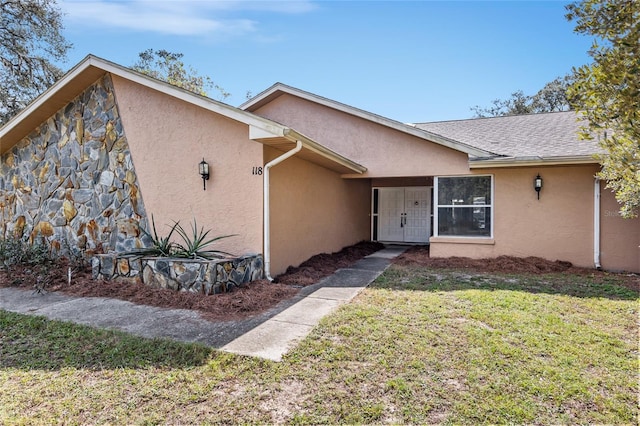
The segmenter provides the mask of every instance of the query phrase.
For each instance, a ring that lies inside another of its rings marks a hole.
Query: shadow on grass
[[[397,290],[429,291],[436,292],[440,291],[479,290],[504,290],[537,293],[558,294],[584,298],[605,298],[615,300],[637,300],[640,296],[640,276],[597,272],[590,274],[557,273],[537,274],[524,273],[516,274],[477,272],[466,270],[436,269],[423,266],[408,266],[393,265],[369,287]]]
[[[130,368],[165,367],[169,368],[199,366],[207,362],[216,351],[201,345],[178,343],[167,340],[142,338],[115,331],[94,329],[86,326],[51,320],[41,317],[23,315],[0,310],[0,368],[55,370],[65,368],[73,368],[95,370]]]

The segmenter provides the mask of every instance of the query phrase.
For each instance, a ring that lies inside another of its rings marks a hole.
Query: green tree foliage
[[[225,100],[230,94],[213,82],[211,78],[207,76],[200,76],[193,68],[185,66],[182,60],[183,53],[174,53],[164,50],[157,50],[149,49],[139,54],[139,59],[131,68],[137,71],[152,77],[201,95],[208,96],[207,89],[212,89],[218,92],[218,100]]]
[[[63,27],[60,13],[55,0],[0,0],[0,125],[6,122],[42,92],[54,83],[63,73],[52,61],[64,61],[68,50],[71,46],[60,33]]]
[[[597,137],[606,154],[598,156],[603,166],[599,176],[607,181],[607,187],[615,191],[617,200],[621,205],[621,215],[628,218],[637,216],[640,205],[640,3],[636,0],[584,0],[567,5],[567,19],[576,23],[575,31],[579,33],[594,36],[595,40],[589,53],[594,63],[574,69],[575,80],[570,89],[574,107],[585,116],[589,124],[582,129],[581,136],[585,138]]]
[[[491,106],[487,107],[474,106],[470,109],[475,112],[475,117],[491,117],[515,115],[549,112],[564,111],[572,109],[568,98],[567,91],[571,77],[566,75],[565,77],[559,77],[548,83],[539,91],[533,96],[525,95],[523,91],[519,90],[513,93],[510,98],[505,100],[497,99],[493,101]]]

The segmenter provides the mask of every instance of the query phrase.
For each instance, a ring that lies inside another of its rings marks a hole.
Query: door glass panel
[[[378,214],[378,207],[379,195],[379,191],[378,189],[374,189],[373,192],[373,214]]]

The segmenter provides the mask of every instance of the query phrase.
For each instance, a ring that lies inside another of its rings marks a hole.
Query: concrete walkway
[[[184,342],[196,342],[228,352],[279,361],[286,352],[292,348],[312,330],[323,317],[350,300],[380,275],[387,267],[392,259],[402,253],[407,247],[389,246],[361,260],[349,268],[341,269],[314,285],[303,288],[297,296],[260,315],[245,320],[222,322],[211,322],[200,318],[197,312],[189,310],[157,308],[114,299],[93,297],[75,297],[57,293],[35,294],[31,291],[9,288],[0,288],[0,309],[23,314],[44,316],[50,319],[67,321],[99,328],[113,329],[148,338],[166,338]]]

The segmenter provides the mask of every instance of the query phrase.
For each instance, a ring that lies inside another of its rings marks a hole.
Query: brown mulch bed
[[[531,273],[535,274],[570,271],[575,272],[585,270],[582,268],[575,268],[570,262],[562,261],[551,261],[537,257],[525,257],[501,256],[494,258],[475,259],[464,257],[434,258],[429,257],[429,250],[428,246],[415,246],[410,248],[404,253],[393,260],[393,263],[400,265],[418,265],[443,269],[470,269],[479,272],[524,273]]]
[[[571,262],[557,260],[553,261],[537,257],[524,257],[502,256],[494,258],[473,259],[465,257],[430,258],[428,246],[415,246],[410,248],[404,253],[393,260],[394,264],[405,266],[418,265],[438,269],[466,270],[483,273],[530,274],[564,273],[573,274],[585,274],[592,275],[600,279],[613,275],[619,277],[622,285],[636,291],[640,291],[640,278],[638,274],[602,272],[592,268],[584,268],[573,266]]]
[[[84,297],[109,297],[152,306],[167,308],[196,310],[205,318],[213,321],[242,319],[257,315],[275,306],[280,302],[292,298],[299,292],[301,287],[311,285],[341,268],[349,266],[364,257],[382,248],[383,244],[363,242],[331,254],[321,254],[314,256],[296,268],[291,267],[271,283],[266,280],[255,281],[228,293],[206,296],[200,294],[153,288],[141,283],[135,284],[117,281],[92,280],[90,269],[73,272],[70,286],[67,279],[68,266],[65,262],[61,262],[49,270],[49,280],[46,286],[46,291],[58,291],[65,294]],[[36,273],[26,268],[13,268],[11,272],[0,270],[0,287],[15,287],[32,288],[36,279]]]
[[[273,282],[299,286],[306,286],[314,284],[323,278],[332,274],[338,269],[348,267],[360,259],[384,248],[383,244],[375,242],[362,242],[353,246],[345,247],[341,251],[331,254],[322,253],[314,256],[301,264],[297,267],[289,267],[284,274],[275,278]]]
[[[382,244],[371,242],[363,242],[331,254],[322,253],[312,257],[297,267],[289,267],[285,273],[279,276],[271,284],[266,280],[255,281],[232,292],[209,296],[193,293],[153,288],[140,283],[134,284],[116,281],[93,280],[89,270],[73,272],[71,286],[67,281],[68,266],[63,261],[51,269],[46,290],[84,297],[109,297],[158,307],[197,310],[204,318],[214,321],[237,320],[257,315],[296,295],[302,287],[314,284],[323,278],[330,275],[340,268],[348,267],[360,259],[382,248]],[[521,258],[508,256],[485,259],[473,259],[462,257],[430,258],[427,246],[414,246],[392,261],[399,265],[414,265],[445,269],[462,269],[477,272],[500,273],[524,273],[533,274],[552,273],[593,274],[605,276],[607,272],[575,267],[568,262],[547,260],[536,257]],[[15,287],[32,288],[37,276],[32,270],[15,268],[10,273],[0,270],[0,287]],[[627,286],[634,289],[640,288],[640,278],[634,274],[622,275]]]

